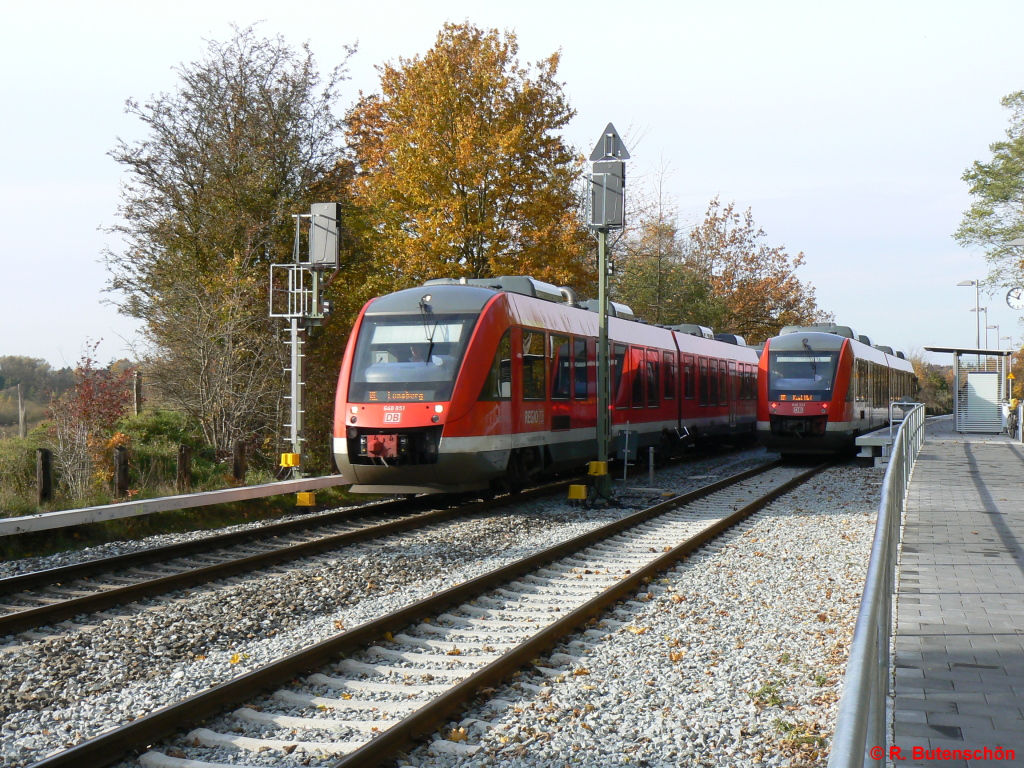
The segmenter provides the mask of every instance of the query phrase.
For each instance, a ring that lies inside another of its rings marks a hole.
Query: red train
[[[887,424],[889,404],[894,401],[910,399],[916,394],[917,384],[911,363],[887,346],[872,346],[868,337],[857,335],[850,327],[823,324],[805,328],[786,327],[782,334],[767,341],[759,361],[757,434],[759,441],[769,449],[784,454],[824,454],[852,450],[857,436]]]
[[[427,493],[517,489],[533,478],[585,465],[596,453],[598,314],[578,305],[572,292],[522,276],[474,280],[441,279],[369,301],[358,317],[342,362],[336,398],[333,450],[340,473],[352,480],[355,493]],[[701,336],[633,321],[627,308],[615,304],[617,317],[609,317],[612,440],[628,428],[634,447],[684,445],[708,438],[754,438],[757,353],[751,348],[710,338],[705,328],[687,327]]]

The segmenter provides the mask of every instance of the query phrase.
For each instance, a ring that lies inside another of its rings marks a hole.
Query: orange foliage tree
[[[706,323],[718,329],[742,335],[751,343],[757,343],[776,334],[784,326],[828,320],[832,317],[817,308],[813,286],[801,282],[794,273],[804,262],[803,252],[791,257],[783,246],[770,246],[761,241],[767,234],[755,225],[749,208],[741,214],[732,201],[724,207],[716,196],[709,204],[704,220],[690,232],[687,263],[709,286],[716,301],[715,316],[706,318]]]
[[[483,30],[466,23],[445,25],[427,54],[379,66],[381,93],[361,97],[347,117],[349,145],[356,165],[355,198],[367,217],[369,244],[381,286],[389,291],[429,277],[448,276],[485,277],[502,274],[526,274],[557,283],[581,284],[589,277],[587,232],[579,214],[582,160],[558,135],[574,114],[557,79],[558,53],[536,64],[535,71],[517,61],[518,47],[514,33]]]

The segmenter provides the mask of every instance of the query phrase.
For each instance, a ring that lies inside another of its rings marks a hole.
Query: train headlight
[[[778,403],[776,402],[771,402],[770,405],[770,409],[774,411],[778,408]]]
[[[353,415],[358,413],[358,407],[356,406],[351,406],[350,411]]]
[[[440,404],[438,404],[434,406],[434,408],[435,412],[439,414],[443,412],[444,408],[444,406]]]
[[[826,402],[822,402],[821,407],[822,411],[825,412],[828,410],[829,404]]]

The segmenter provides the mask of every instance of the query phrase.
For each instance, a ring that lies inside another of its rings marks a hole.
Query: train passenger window
[[[684,357],[683,368],[683,386],[684,398],[691,400],[695,398],[695,381],[694,360],[692,356],[688,355]]]
[[[537,331],[523,330],[523,365],[522,369],[523,383],[523,399],[528,400],[544,400],[546,391],[545,380],[546,363],[545,350],[545,333]]]
[[[629,406],[628,397],[628,392],[625,388],[625,364],[627,349],[626,345],[614,344],[610,374],[612,394],[611,398],[617,408],[625,408]]]
[[[663,398],[667,400],[674,399],[676,390],[676,362],[674,354],[670,352],[664,352],[662,356],[663,386]]]
[[[723,381],[721,389],[722,403],[724,404],[738,397],[739,388],[736,369],[736,363],[731,361],[722,361],[720,370],[722,375]],[[728,377],[726,380],[726,365],[728,365]]]
[[[647,403],[648,407],[658,407],[659,403],[659,354],[657,351],[649,350],[646,355],[647,359],[646,367],[647,377]]]
[[[573,373],[571,355],[570,339],[565,336],[551,335],[550,340],[551,357],[553,362],[552,373],[552,399],[569,399],[572,386],[572,379]]]
[[[507,400],[511,398],[511,331],[509,328],[500,339],[496,353],[480,394],[479,400],[484,401]]]
[[[640,408],[644,407],[645,380],[647,377],[647,372],[645,362],[645,351],[641,348],[630,348],[630,367],[632,371],[631,404],[633,408]]]
[[[709,401],[709,381],[708,372],[709,370],[707,358],[701,357],[699,361],[699,404],[702,406],[707,406]]]
[[[584,400],[588,398],[588,370],[587,339],[576,337],[573,342],[574,350],[573,362],[574,372],[574,398]]]

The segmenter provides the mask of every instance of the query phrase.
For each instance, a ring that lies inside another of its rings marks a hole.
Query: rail
[[[134,501],[0,519],[0,536],[5,536],[56,529],[72,526],[156,513],[293,493],[309,491],[351,483],[340,475],[331,475],[323,477],[283,481],[273,483]]]
[[[882,495],[866,580],[849,655],[832,748],[828,764],[829,768],[874,767],[879,760],[868,752],[873,747],[881,747],[887,743],[886,705],[890,688],[890,644],[894,585],[903,511],[912,471],[924,439],[925,406],[919,405],[907,413],[896,435],[882,487]]]

